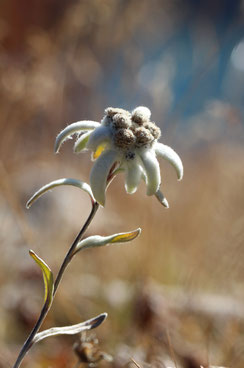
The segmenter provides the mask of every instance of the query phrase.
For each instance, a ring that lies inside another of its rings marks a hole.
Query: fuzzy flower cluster
[[[150,121],[150,111],[146,108],[138,113],[138,111],[134,111],[132,114],[125,110],[117,108],[107,108],[105,111],[106,114],[102,122],[103,125],[109,127],[114,146],[124,151],[128,160],[131,160],[135,154],[134,151],[137,149],[142,148],[146,146],[151,146],[154,141],[159,139],[161,133],[160,129],[156,125],[156,124]]]
[[[136,191],[141,180],[145,181],[147,189],[147,196],[155,195],[160,202],[166,207],[168,207],[168,203],[162,192],[160,191],[161,179],[159,163],[156,156],[162,157],[172,164],[175,169],[179,180],[183,178],[183,166],[180,158],[176,152],[170,147],[158,142],[161,135],[160,129],[155,123],[150,120],[151,116],[150,110],[146,107],[140,106],[130,112],[123,109],[110,107],[105,110],[105,116],[100,123],[92,121],[81,121],[68,125],[65,129],[61,131],[57,137],[55,145],[55,152],[58,152],[63,142],[77,132],[78,136],[74,146],[74,151],[78,153],[86,149],[90,149],[93,153],[93,158],[95,162],[90,175],[90,182],[94,197],[101,205],[105,206],[105,195],[107,184],[118,172],[125,171],[125,188],[127,192],[131,194]]]

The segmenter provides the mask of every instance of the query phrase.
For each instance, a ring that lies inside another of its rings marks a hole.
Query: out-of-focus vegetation
[[[51,180],[63,177],[73,177],[89,181],[90,154],[72,155],[71,145],[66,144],[58,156],[53,155],[53,145],[56,134],[69,122],[86,119],[101,120],[105,106],[113,106],[131,109],[138,105],[147,105],[152,111],[152,117],[162,128],[162,141],[172,146],[181,155],[185,168],[185,177],[181,183],[177,182],[173,170],[162,162],[163,189],[170,205],[169,211],[160,206],[155,198],[147,197],[143,186],[131,197],[124,192],[122,179],[117,177],[109,188],[106,208],[100,209],[88,233],[104,235],[142,227],[143,231],[139,239],[128,245],[84,251],[75,258],[66,273],[44,328],[74,324],[105,311],[109,313],[108,320],[96,330],[100,343],[98,348],[114,356],[114,362],[100,365],[115,367],[135,366],[131,357],[142,367],[197,367],[209,364],[240,368],[244,366],[244,212],[243,127],[244,75],[244,1],[121,0],[9,0],[0,2],[0,151],[0,223],[1,231],[0,288],[0,367],[11,367],[24,340],[38,317],[42,301],[42,277],[27,252],[31,247],[50,265],[55,273],[67,249],[89,213],[89,199],[75,189],[57,189],[39,201],[27,212],[24,205],[34,191]],[[23,363],[23,367],[75,367],[77,358],[71,347],[76,339],[69,337],[58,337],[47,340],[33,348]]]

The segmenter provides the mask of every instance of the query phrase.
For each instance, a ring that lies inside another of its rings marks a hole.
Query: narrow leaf
[[[107,313],[103,313],[91,319],[81,323],[75,325],[62,327],[56,327],[37,333],[32,343],[36,343],[48,337],[59,335],[64,335],[64,334],[68,335],[72,335],[77,334],[83,331],[92,329],[98,327],[107,317]]]
[[[53,296],[53,287],[54,289],[53,275],[51,270],[45,262],[38,256],[33,252],[35,251],[30,250],[29,253],[31,257],[32,257],[41,269],[42,271],[44,283],[44,303],[48,305],[46,306],[49,307],[51,305]]]
[[[136,238],[139,234],[140,233],[140,229],[138,229],[135,231],[124,233],[119,234],[113,238],[110,242],[111,243],[123,242],[127,242],[132,240]]]
[[[76,179],[68,178],[63,178],[51,182],[39,189],[28,201],[26,205],[27,208],[30,208],[33,203],[41,196],[48,191],[56,187],[64,185],[69,185],[77,187],[88,193],[93,204],[95,201],[92,191],[89,185],[86,183]]]
[[[73,254],[74,255],[75,254],[82,249],[92,248],[96,247],[105,246],[109,244],[126,242],[130,241],[134,239],[141,233],[141,229],[139,228],[135,230],[130,232],[114,234],[110,236],[101,236],[95,235],[97,236],[91,236],[79,242]]]

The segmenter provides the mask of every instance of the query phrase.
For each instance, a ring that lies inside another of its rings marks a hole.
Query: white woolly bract
[[[77,132],[84,130],[84,131],[88,130],[92,130],[100,126],[100,123],[93,121],[78,121],[80,122],[76,122],[69,125],[59,133],[56,139],[55,144],[54,151],[57,153],[59,150],[62,144],[67,139],[72,135]]]
[[[138,187],[142,177],[142,169],[139,163],[139,161],[137,157],[134,157],[136,158],[132,160],[127,162],[125,166],[125,188],[127,193],[131,194],[135,193]]]
[[[109,128],[101,125],[102,126],[100,126],[92,132],[87,143],[86,148],[90,149],[95,152],[98,146],[107,142],[111,139],[111,132]]]
[[[170,147],[161,143],[157,142],[156,142],[154,146],[155,152],[157,155],[163,158],[169,162],[175,169],[177,173],[178,180],[181,180],[183,177],[183,165],[181,160],[178,154]]]
[[[90,181],[93,194],[99,204],[100,203],[103,207],[105,204],[105,194],[107,183],[107,179],[111,169],[114,163],[118,160],[119,160],[119,155],[117,151],[111,150],[105,150],[105,151],[101,153],[101,154],[95,162],[92,168],[90,176]]]
[[[159,190],[155,193],[155,196],[158,200],[165,208],[169,208],[169,206],[168,202],[163,193]]]
[[[155,154],[153,150],[145,150],[140,153],[140,157],[142,161],[143,167],[145,171],[146,177],[147,191],[147,195],[150,196],[155,194],[159,188],[161,182],[160,169],[159,164],[156,158]]]

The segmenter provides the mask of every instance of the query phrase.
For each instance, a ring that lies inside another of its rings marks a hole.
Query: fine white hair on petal
[[[146,149],[147,150],[143,150],[140,154],[140,157],[142,161],[143,166],[145,170],[146,176],[147,191],[147,195],[150,196],[155,194],[159,188],[161,182],[160,169],[159,164],[155,155],[154,151]]]
[[[72,135],[77,132],[84,130],[92,130],[100,126],[100,123],[93,121],[78,121],[80,122],[76,122],[69,125],[59,133],[56,139],[54,149],[56,153],[58,152],[63,142],[67,139]]]
[[[140,166],[137,158],[133,159],[135,160],[131,160],[126,164],[125,169],[126,167],[125,178],[125,188],[127,193],[131,194],[135,193],[137,189],[139,184],[142,177],[142,170],[141,166]]]
[[[151,116],[151,112],[150,109],[144,106],[140,106],[136,107],[132,112],[132,115],[138,115],[143,117],[149,120]]]
[[[100,126],[92,132],[90,136],[86,147],[89,149],[93,150],[91,151],[96,151],[96,150],[98,146],[109,141],[111,137],[111,133],[110,129],[106,126]]]
[[[178,180],[180,180],[183,178],[183,174],[184,170],[183,169],[183,165],[181,160],[178,154],[170,147],[161,143],[157,142],[154,146],[155,152],[157,155],[165,159],[169,162],[171,163],[171,164],[175,169],[177,173]]]
[[[114,163],[118,160],[119,156],[118,152],[114,150],[105,150],[98,158],[95,162],[92,168],[90,176],[90,182],[94,197],[95,197],[96,201],[102,205],[103,207],[105,204],[105,193],[107,184],[107,180],[110,170]]]
[[[84,133],[79,137],[78,138],[76,142],[75,143],[74,148],[74,152],[78,153],[79,152],[85,149],[86,147],[86,145],[90,136],[92,132],[91,131],[87,131],[89,132]]]

